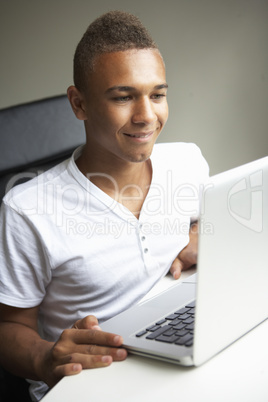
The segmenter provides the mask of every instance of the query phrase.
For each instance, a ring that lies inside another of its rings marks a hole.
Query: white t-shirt
[[[208,166],[198,147],[193,144],[179,143],[155,144],[151,158],[153,173],[151,185],[138,220],[130,211],[110,197],[91,182],[78,169],[75,161],[81,152],[81,147],[76,150],[71,158],[32,180],[13,189],[5,196],[1,209],[0,274],[0,302],[12,306],[26,308],[40,305],[39,321],[41,337],[54,342],[63,330],[72,326],[76,320],[92,313],[101,322],[119,313],[138,301],[168,272],[172,262],[181,250],[187,245],[190,220],[193,216],[198,216],[200,195],[204,181],[208,178]],[[116,186],[112,178],[106,177]]]

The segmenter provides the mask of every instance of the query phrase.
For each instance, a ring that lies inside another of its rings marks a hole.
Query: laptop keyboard
[[[193,345],[194,324],[195,300],[184,307],[165,317],[165,318],[158,321],[141,331],[136,334],[136,337],[141,337],[145,336],[146,339],[173,344],[189,347]]]

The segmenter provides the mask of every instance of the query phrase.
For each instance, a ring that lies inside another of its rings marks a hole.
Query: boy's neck
[[[143,162],[135,163],[117,159],[112,163],[110,162],[108,167],[100,158],[95,158],[94,155],[88,155],[85,149],[84,150],[77,160],[76,163],[79,169],[90,181],[107,194],[118,202],[122,204],[127,208],[138,218],[141,208],[149,190],[152,178],[152,168],[150,159]]]

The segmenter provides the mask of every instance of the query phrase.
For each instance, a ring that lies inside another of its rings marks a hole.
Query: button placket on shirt
[[[147,235],[143,232],[143,225],[141,222],[138,227],[138,231],[141,247],[144,256],[145,258],[147,254],[148,256],[149,250],[150,252],[149,247],[147,239]]]
[[[150,275],[155,274],[158,269],[159,265],[158,263],[152,255],[153,251],[150,246],[149,241],[150,233],[150,229],[149,222],[144,224],[140,222],[139,223],[137,227],[137,238],[139,242],[143,260],[144,264],[144,268],[147,273],[147,275]]]

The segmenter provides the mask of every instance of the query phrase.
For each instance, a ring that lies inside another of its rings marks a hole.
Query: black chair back
[[[6,192],[14,185],[27,180],[55,165],[70,156],[74,149],[79,145],[85,142],[85,138],[83,122],[79,121],[74,115],[66,95],[55,96],[37,101],[23,104],[0,110],[0,148],[1,152],[0,165],[0,201]]]

